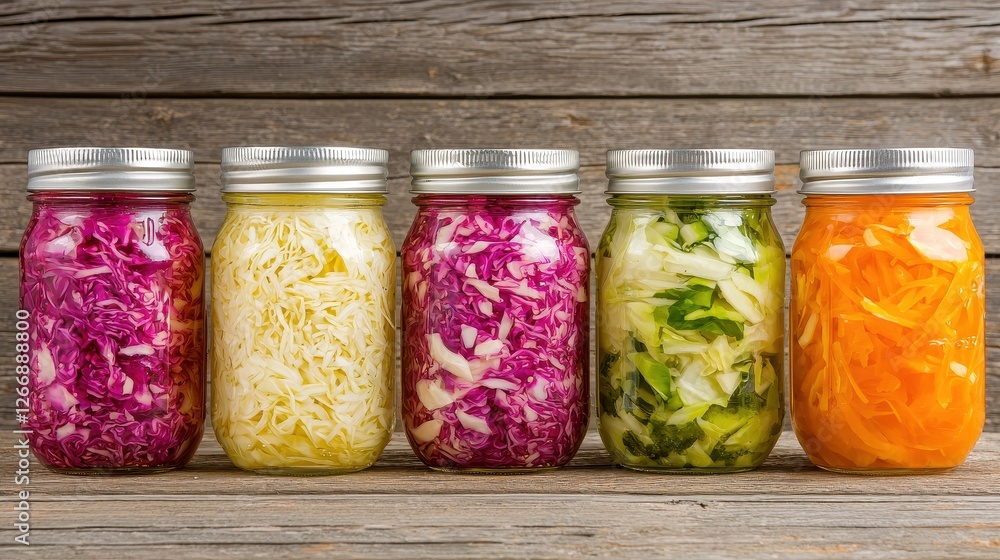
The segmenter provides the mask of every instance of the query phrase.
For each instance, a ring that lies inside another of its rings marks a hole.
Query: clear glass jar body
[[[352,472],[372,466],[388,443],[393,427],[395,336],[395,247],[381,210],[386,198],[381,195],[316,194],[240,194],[224,194],[229,209],[212,251],[212,419],[216,437],[234,464],[242,469],[267,474],[315,475]]]
[[[784,288],[785,257],[782,242],[771,219],[770,207],[775,201],[768,195],[726,196],[618,195],[611,197],[612,217],[597,250],[598,424],[602,440],[616,462],[628,468],[657,472],[712,473],[748,470],[761,465],[779,438],[783,420]]]
[[[985,418],[984,251],[968,211],[973,199],[966,193],[931,195],[807,196],[807,213],[792,253],[792,294],[790,311],[791,409],[795,434],[812,461],[823,469],[872,474],[946,471],[962,463],[981,434]]]
[[[435,469],[489,472],[528,471],[563,466],[573,457],[587,430],[589,414],[589,246],[572,210],[579,200],[572,196],[478,196],[420,195],[414,199],[419,210],[402,249],[403,297],[402,415],[407,436],[419,459]]]
[[[35,206],[21,246],[20,300],[27,328],[28,367],[27,430],[32,451],[42,464],[55,471],[81,474],[157,472],[183,466],[191,459],[203,435],[205,416],[205,337],[204,250],[189,212],[190,194],[51,191],[28,196]]]

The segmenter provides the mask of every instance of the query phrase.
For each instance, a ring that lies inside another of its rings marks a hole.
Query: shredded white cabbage
[[[234,464],[249,471],[330,472],[357,470],[372,465],[387,444],[393,425],[395,248],[379,208],[345,204],[345,199],[319,195],[295,195],[274,199],[271,206],[232,204],[212,253],[212,419],[217,437]]]

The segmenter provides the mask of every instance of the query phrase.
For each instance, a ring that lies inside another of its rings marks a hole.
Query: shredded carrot
[[[969,216],[969,195],[897,195],[893,196],[828,196],[807,198],[808,213],[792,253],[792,300],[790,312],[791,406],[795,433],[812,460],[820,466],[845,469],[934,469],[955,467],[965,459],[982,431],[985,415],[984,249]]]

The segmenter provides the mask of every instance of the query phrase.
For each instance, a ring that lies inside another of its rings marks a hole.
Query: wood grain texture
[[[11,61],[0,66],[0,91],[24,94],[82,93],[107,95],[262,96],[545,96],[894,95],[1000,94],[1000,16],[990,3],[952,0],[866,4],[842,0],[694,1],[614,0],[603,2],[568,0],[542,2],[523,0],[309,1],[292,4],[265,1],[207,0],[154,3],[102,0],[83,3],[18,0],[0,7],[0,56]]]
[[[234,468],[214,441],[207,439],[189,467],[167,474],[122,478],[70,477],[48,473],[35,463],[31,475],[32,546],[17,548],[8,538],[0,542],[4,557],[81,559],[115,557],[171,558],[475,558],[658,557],[668,554],[688,558],[716,558],[721,545],[749,560],[760,558],[995,558],[1000,545],[1000,434],[985,435],[964,465],[950,473],[929,477],[870,478],[836,475],[813,468],[787,432],[767,462],[757,471],[735,475],[695,477],[649,475],[613,468],[595,433],[590,434],[576,459],[562,470],[521,476],[476,476],[435,473],[421,466],[398,433],[379,462],[369,470],[345,476],[300,479],[249,475]],[[13,472],[14,460],[5,433],[1,472]]]
[[[375,145],[391,150],[391,176],[406,177],[409,149],[476,145],[580,148],[583,166],[604,166],[604,151],[612,147],[751,147],[775,149],[778,164],[796,163],[801,149],[899,145],[968,147],[977,150],[977,165],[1000,168],[1000,104],[993,97],[945,99],[877,98],[855,99],[830,98],[792,99],[750,98],[722,99],[526,99],[500,100],[340,99],[294,100],[270,99],[185,99],[171,98],[99,99],[64,97],[0,97],[0,163],[23,163],[28,149],[53,145],[164,145],[194,149],[198,162],[217,162],[222,147],[236,145]]]
[[[218,150],[229,145],[375,145],[391,150],[391,191],[385,211],[398,245],[414,216],[406,186],[409,149],[464,146],[577,147],[582,155],[580,221],[595,246],[610,212],[604,200],[604,150],[613,147],[762,147],[776,150],[779,193],[773,213],[788,247],[803,217],[795,180],[800,149],[902,145],[971,147],[977,151],[977,199],[973,212],[988,252],[988,285],[1000,284],[1000,13],[992,1],[942,0],[866,3],[849,0],[739,0],[658,2],[654,0],[362,0],[279,2],[272,0],[179,0],[168,2],[13,0],[0,3],[0,277],[0,473],[4,497],[13,498],[14,450],[14,312],[17,308],[17,248],[31,209],[24,192],[27,149],[59,145],[138,145],[184,147],[196,151],[199,192],[192,213],[209,247],[226,211],[219,197]],[[423,469],[398,432],[374,468],[350,476],[301,479],[250,475],[234,469],[209,431],[191,466],[178,472],[142,477],[65,477],[46,472],[34,461],[31,468],[31,548],[13,545],[12,510],[2,515],[1,558],[526,558],[718,557],[725,552],[745,558],[997,559],[1000,547],[1000,301],[988,289],[987,432],[962,468],[940,476],[881,479],[832,475],[812,467],[788,431],[761,470],[725,477],[658,477],[614,468],[594,432],[567,469],[518,477],[449,475]]]
[[[977,150],[979,201],[972,209],[988,252],[1000,255],[1000,103],[991,98],[937,100],[851,99],[780,100],[766,99],[676,100],[432,100],[201,100],[163,99],[123,100],[0,97],[0,196],[9,201],[0,207],[0,252],[16,252],[31,207],[24,197],[27,149],[57,145],[140,145],[185,147],[197,152],[199,196],[194,208],[199,229],[209,247],[225,213],[219,196],[218,155],[222,147],[232,145],[372,145],[390,149],[391,192],[385,214],[399,245],[414,215],[408,190],[408,151],[415,148],[467,146],[572,147],[581,150],[583,195],[577,212],[593,246],[598,240],[610,213],[605,201],[604,152],[611,147],[762,147],[776,150],[778,187],[775,217],[789,248],[803,216],[796,176],[799,149],[868,145],[963,146]]]

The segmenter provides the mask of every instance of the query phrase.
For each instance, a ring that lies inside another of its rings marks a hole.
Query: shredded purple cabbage
[[[573,213],[574,198],[477,198],[427,197],[403,246],[403,416],[408,437],[418,456],[429,466],[465,469],[541,468],[564,465],[573,457],[587,429],[589,410],[589,247]]]
[[[70,470],[159,468],[181,466],[189,460],[203,435],[205,411],[204,250],[184,203],[144,202],[137,195],[117,194],[96,195],[91,201],[52,204],[59,195],[33,195],[37,207],[24,238],[21,255],[21,307],[30,314],[29,413],[23,428],[31,430],[30,446],[40,461],[52,468]]]

